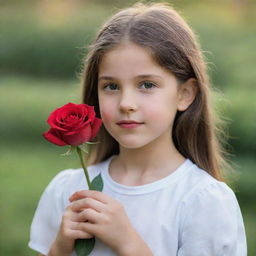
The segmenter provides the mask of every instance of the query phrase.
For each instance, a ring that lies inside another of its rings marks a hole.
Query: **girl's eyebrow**
[[[162,78],[161,76],[153,74],[142,74],[135,77],[136,78],[154,78],[154,77],[158,78]],[[100,76],[98,80],[98,81],[103,80],[115,80],[115,78],[110,76]]]

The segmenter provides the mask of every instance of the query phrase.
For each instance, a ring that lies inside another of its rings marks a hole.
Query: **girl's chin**
[[[117,140],[120,146],[121,147],[125,149],[137,149],[142,147],[146,144],[142,143],[141,143],[137,141],[133,141],[129,140],[131,141],[127,140],[129,141],[125,140],[127,141],[121,140]]]
[[[144,148],[147,144],[148,146],[148,143],[138,142],[139,141],[135,142],[130,141],[128,142],[120,141],[119,143],[120,147],[124,148],[122,149],[132,150],[136,150]]]

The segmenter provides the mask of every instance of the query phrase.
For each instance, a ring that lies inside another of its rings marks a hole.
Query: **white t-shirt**
[[[134,227],[151,249],[155,256],[247,256],[246,236],[241,212],[235,194],[225,183],[218,181],[206,172],[199,168],[188,159],[173,172],[169,176],[149,184],[138,186],[125,186],[114,181],[109,174],[108,168],[113,155],[104,162],[88,167],[91,180],[101,172],[104,185],[103,192],[122,203]],[[87,189],[85,177],[82,169],[69,169],[61,172],[54,177],[45,190],[39,202],[31,227],[31,235],[29,245],[32,249],[46,255],[58,231],[63,213],[69,203],[68,199],[75,191]],[[90,256],[112,256],[116,254],[96,238],[96,244]]]

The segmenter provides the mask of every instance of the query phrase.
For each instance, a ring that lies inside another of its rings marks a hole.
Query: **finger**
[[[78,212],[83,210],[87,208],[91,208],[98,212],[103,212],[106,206],[106,205],[101,202],[96,200],[92,198],[82,198],[84,199],[77,200],[72,203],[69,207],[72,210],[70,211]]]
[[[86,227],[84,224],[89,222],[93,224],[95,224],[99,222],[101,218],[102,218],[100,213],[97,212],[92,209],[87,209],[81,212],[77,215],[77,220],[73,222],[72,221],[69,225],[71,229],[76,230],[86,231],[85,228]]]
[[[77,238],[80,239],[89,239],[94,237],[94,236],[86,232],[78,230],[77,232],[76,230],[77,234]]]
[[[69,230],[69,237],[75,239],[89,239],[94,237],[93,235],[87,232],[80,230]]]
[[[74,193],[69,199],[71,202],[77,200],[88,197],[90,197],[102,202],[103,203],[107,204],[109,201],[113,200],[112,198],[102,192],[93,190],[82,190]]]
[[[72,228],[76,228],[76,224],[73,223],[77,223],[82,222],[87,222],[89,221],[93,223],[99,222],[98,221],[99,218],[100,220],[100,215],[95,214],[97,213],[99,214],[98,212],[90,208],[88,208],[81,211],[78,213],[76,213],[69,217],[71,218],[69,219],[72,224]]]
[[[79,222],[81,223],[76,223],[75,226],[76,230],[75,228],[76,233],[78,231],[85,233],[90,236],[95,236],[95,233],[96,235],[98,228],[99,230],[99,226],[93,223],[89,222]]]
[[[86,209],[77,214],[77,222],[84,222],[99,223],[104,215],[90,208]]]

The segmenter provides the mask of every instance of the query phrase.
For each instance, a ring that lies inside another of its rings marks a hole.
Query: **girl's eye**
[[[150,82],[143,82],[141,85],[142,89],[151,89],[155,87],[157,86]]]
[[[108,83],[110,84],[106,84],[104,87],[104,90],[116,90],[118,88],[116,84],[112,83]]]

